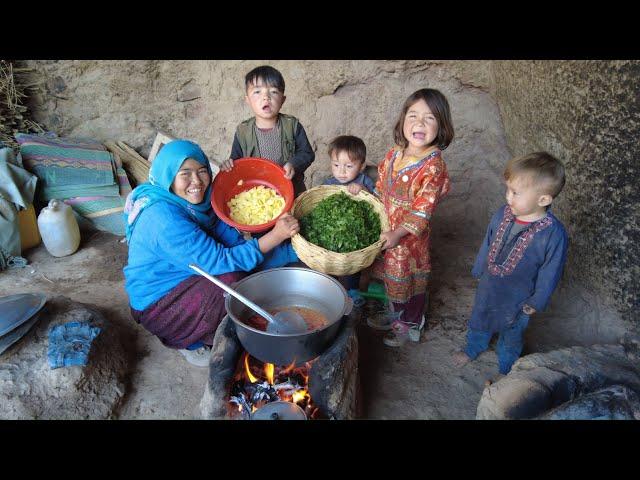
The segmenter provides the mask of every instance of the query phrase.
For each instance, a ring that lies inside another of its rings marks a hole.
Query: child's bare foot
[[[461,351],[458,351],[453,354],[453,361],[455,366],[459,368],[465,365],[471,361],[471,359],[465,352]]]

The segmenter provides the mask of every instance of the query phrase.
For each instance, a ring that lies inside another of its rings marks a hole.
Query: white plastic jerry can
[[[61,201],[56,199],[49,200],[48,206],[42,209],[37,220],[39,231],[46,249],[52,255],[58,257],[66,256],[72,254],[77,250],[80,243],[80,234],[79,227],[72,210],[70,206]]]

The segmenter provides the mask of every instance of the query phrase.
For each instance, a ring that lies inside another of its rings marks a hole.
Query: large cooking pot
[[[254,312],[232,296],[226,296],[225,305],[228,314],[235,325],[239,340],[247,352],[259,360],[281,366],[308,361],[320,355],[333,341],[343,321],[343,317],[351,312],[353,304],[344,287],[334,278],[320,272],[304,268],[285,267],[267,270],[253,274],[237,282],[233,288],[266,310],[279,307],[304,307],[318,311],[326,317],[327,323],[323,328],[306,333],[282,334],[269,333],[254,328],[244,323]]]

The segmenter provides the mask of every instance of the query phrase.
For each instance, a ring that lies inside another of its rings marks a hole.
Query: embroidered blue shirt
[[[559,281],[565,264],[568,244],[568,236],[562,223],[548,210],[545,217],[531,224],[509,240],[509,233],[516,219],[506,204],[496,212],[492,218],[472,269],[472,275],[480,280],[476,293],[474,306],[469,324],[470,329],[491,332],[497,332],[513,324],[525,304],[529,305],[539,312],[545,309]]]

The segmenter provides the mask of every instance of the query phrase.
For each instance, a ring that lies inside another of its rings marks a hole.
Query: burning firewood
[[[288,401],[299,405],[304,410],[309,418],[320,418],[321,415],[318,408],[313,405],[307,388],[308,372],[312,363],[306,362],[304,367],[297,367],[293,364],[283,368],[277,368],[271,364],[256,365],[256,360],[249,361],[249,356],[246,352],[239,365],[240,365],[231,389],[230,402],[237,405],[245,418],[250,418],[252,413],[268,403],[276,401]],[[263,375],[267,380],[258,377]]]
[[[230,396],[230,402],[236,404],[240,406],[240,410],[245,417],[250,418],[251,412],[251,407],[248,403],[243,393],[241,393],[237,396]]]

